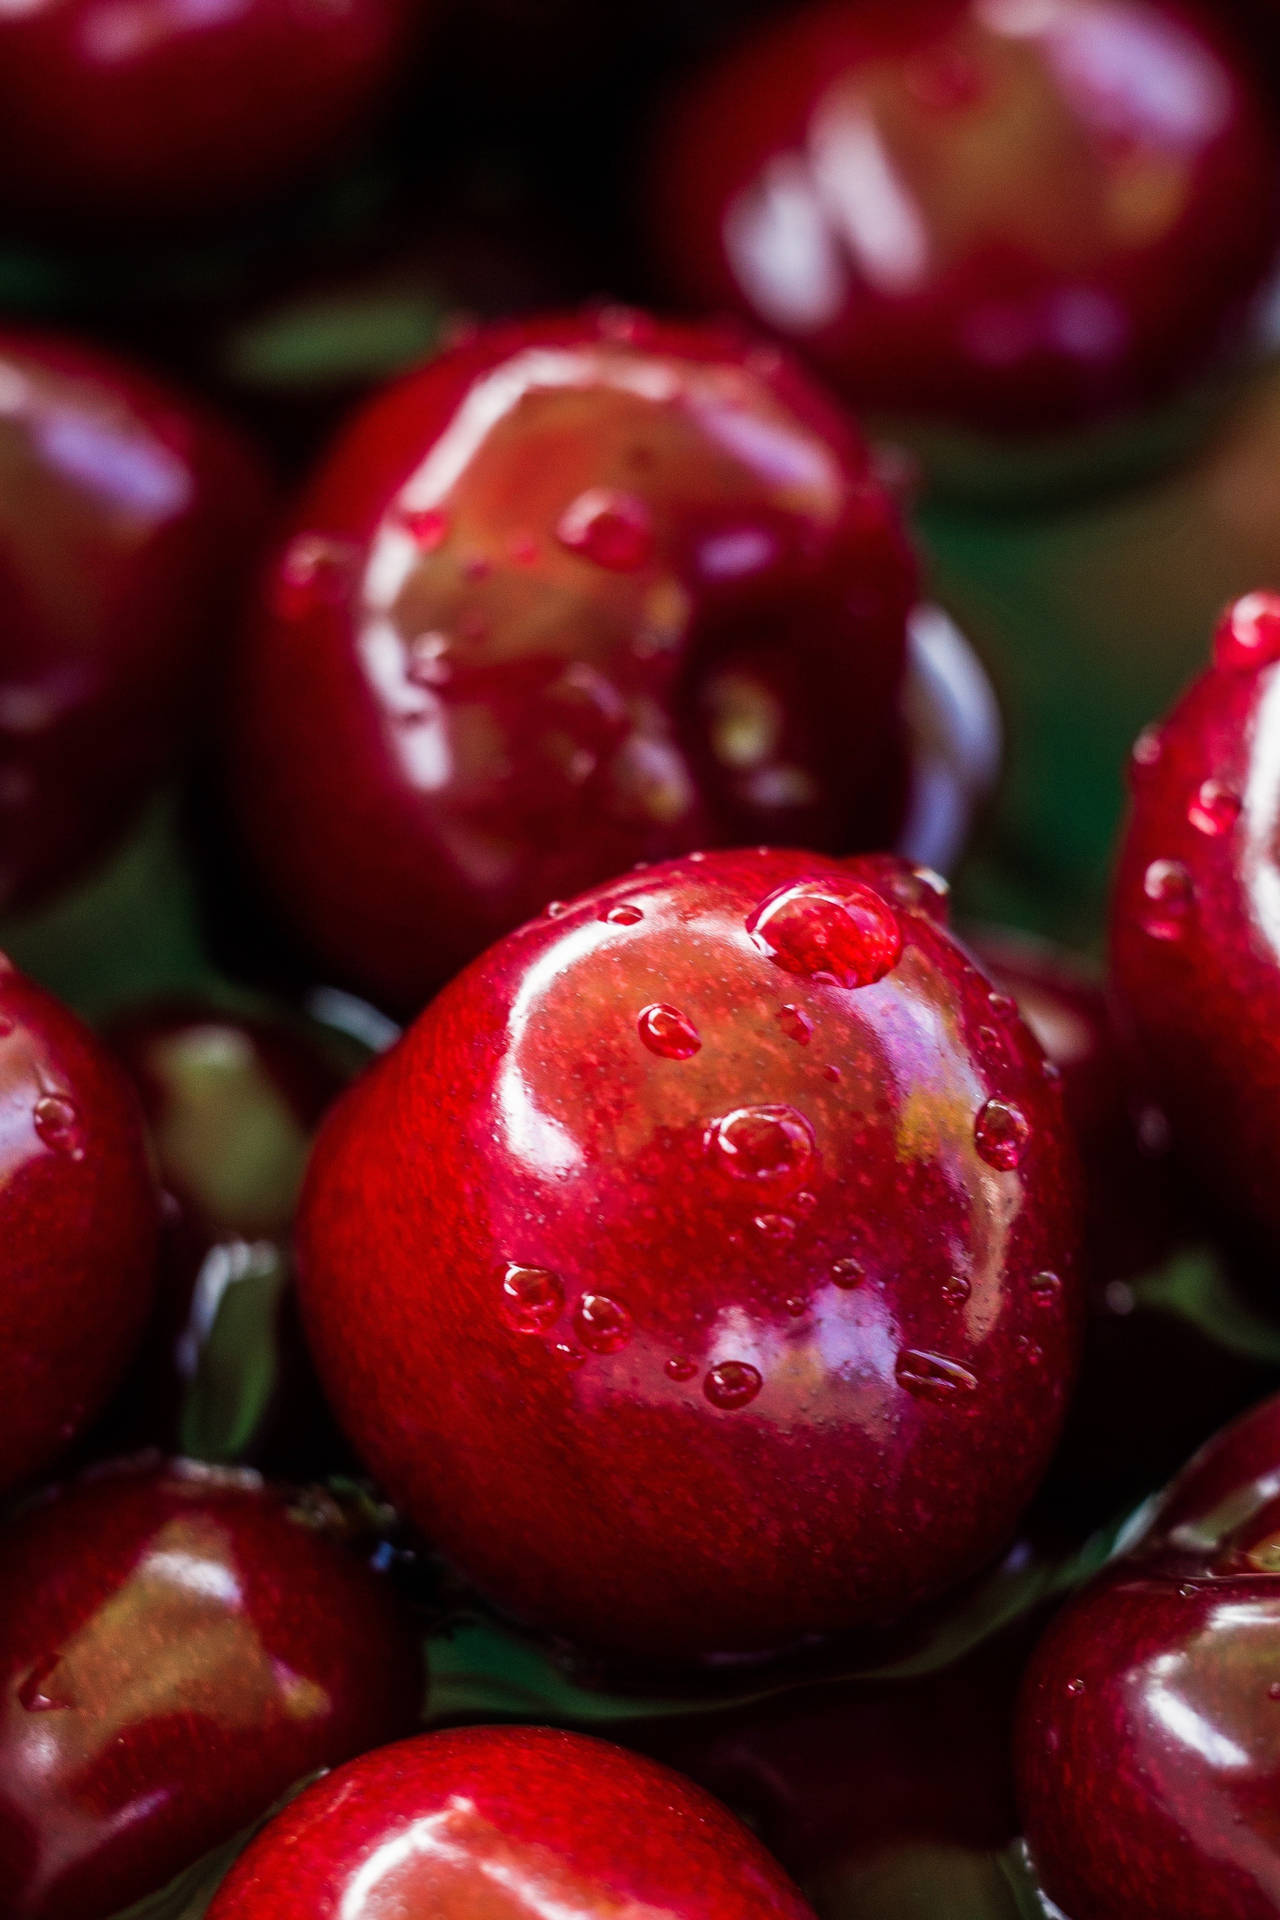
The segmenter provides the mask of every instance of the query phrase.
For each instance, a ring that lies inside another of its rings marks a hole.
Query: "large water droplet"
[[[918,1350],[906,1350],[899,1356],[895,1370],[895,1376],[899,1384],[914,1395],[941,1404],[949,1404],[962,1400],[974,1392],[979,1384],[976,1376],[959,1362],[935,1353]]]
[[[631,1337],[632,1319],[628,1310],[619,1303],[604,1295],[589,1293],[582,1296],[574,1315],[574,1329],[583,1346],[596,1354],[608,1354],[623,1348]]]
[[[1240,817],[1242,806],[1239,796],[1229,788],[1214,780],[1206,780],[1193,796],[1188,809],[1188,819],[1193,828],[1210,838],[1221,837],[1229,832]]]
[[[740,1108],[711,1123],[705,1140],[715,1167],[735,1179],[780,1191],[790,1191],[802,1185],[815,1155],[815,1139],[809,1122],[792,1107],[778,1105]]]
[[[1020,1108],[1010,1102],[995,1098],[987,1101],[975,1120],[974,1137],[978,1153],[987,1164],[1001,1171],[1013,1171],[1020,1164],[1030,1137],[1029,1123]]]
[[[792,1003],[782,1007],[777,1016],[779,1025],[786,1036],[800,1045],[808,1045],[812,1034],[812,1022],[802,1009]]]
[[[39,1099],[34,1108],[33,1121],[36,1132],[45,1145],[53,1151],[65,1154],[77,1161],[83,1159],[85,1150],[80,1112],[75,1103],[66,1095],[46,1094]]]
[[[1243,597],[1226,611],[1216,631],[1214,639],[1214,660],[1218,667],[1230,670],[1244,670],[1271,664],[1280,658],[1280,595],[1268,592],[1256,592]]]
[[[799,975],[830,978],[847,989],[869,986],[883,978],[897,962],[901,952],[901,931],[895,913],[875,891],[858,883],[835,878],[796,883],[776,890],[748,917],[745,929],[759,949],[783,970]]]
[[[1141,924],[1149,936],[1160,941],[1172,943],[1181,940],[1188,929],[1194,902],[1193,885],[1187,869],[1180,861],[1156,860],[1147,867],[1143,880],[1144,907]]]
[[[557,537],[565,547],[609,571],[625,573],[639,570],[652,558],[655,541],[652,517],[645,503],[633,495],[606,488],[592,488],[577,497],[565,511],[556,528]]]
[[[722,1410],[735,1410],[746,1406],[756,1398],[763,1385],[762,1375],[752,1364],[726,1360],[711,1368],[705,1377],[703,1389],[707,1400],[716,1408]]]
[[[563,1287],[558,1277],[549,1270],[512,1263],[506,1267],[502,1283],[502,1303],[505,1318],[514,1331],[527,1334],[539,1334],[547,1331],[559,1317],[564,1305]]]
[[[640,1039],[649,1051],[663,1058],[674,1060],[685,1060],[697,1054],[702,1044],[699,1034],[690,1020],[678,1008],[662,1003],[655,1003],[643,1009],[638,1017],[637,1025]]]

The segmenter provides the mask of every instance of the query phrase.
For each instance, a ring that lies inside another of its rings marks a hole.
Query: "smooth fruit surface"
[[[815,843],[838,850],[893,842],[906,805],[906,741],[899,701],[915,573],[898,515],[853,428],[784,358],[708,331],[606,310],[576,318],[494,327],[388,390],[341,440],[301,504],[244,661],[234,775],[240,816],[272,890],[331,964],[381,997],[411,1007],[476,952],[545,905],[634,865],[706,843]]]
[[[1280,1768],[1280,1400],[1271,1398],[1208,1445],[1163,1500],[1142,1540],[1067,1608],[1050,1630],[1028,1674],[1021,1712],[1019,1783],[1028,1839],[1046,1891],[1075,1920],[1269,1920],[1280,1911],[1280,1852],[1274,1816]]]
[[[1156,1094],[1172,1122],[1175,1142],[1195,1177],[1227,1204],[1280,1239],[1280,913],[1280,787],[1275,772],[1280,723],[1280,597],[1259,593],[1238,602],[1218,628],[1213,664],[1192,686],[1162,726],[1148,730],[1134,749],[1132,810],[1121,853],[1112,912],[1112,964],[1116,991],[1140,1042]]]
[[[120,1379],[140,1337],[153,1293],[158,1207],[135,1096],[120,1068],[74,1016],[0,957],[0,1360],[0,1491],[47,1466],[87,1424]]]
[[[471,1728],[425,1736],[366,1756],[313,1787],[269,1826],[233,1871],[211,1908],[210,1920],[389,1920],[401,1914],[484,1915],[490,1920],[558,1920],[565,1915],[669,1915],[671,1920],[812,1920],[804,1900],[751,1835],[708,1795],[665,1768],[597,1740],[541,1728]]]
[[[312,1346],[333,1405],[368,1464],[430,1537],[505,1608],[555,1630],[661,1659],[776,1648],[813,1635],[891,1619],[974,1570],[1002,1544],[1048,1459],[1066,1402],[1078,1329],[1075,1168],[1057,1090],[1027,1029],[941,926],[935,883],[901,864],[765,851],[688,857],[601,887],[508,937],[446,989],[398,1047],[340,1103],[322,1131],[300,1210],[300,1290]]]
[[[180,761],[216,643],[223,641],[265,506],[264,484],[247,454],[227,432],[172,392],[112,356],[61,339],[6,331],[0,335],[0,796],[0,912],[28,905],[79,872],[110,847],[166,772]],[[30,16],[9,11],[0,20],[0,50],[8,33]]]
[[[988,432],[1031,435],[1138,408],[1199,375],[1242,323],[1271,266],[1280,230],[1276,137],[1248,53],[1227,37],[1209,9],[1152,0],[825,0],[770,25],[693,87],[662,133],[654,233],[678,277],[699,302],[740,307],[811,356],[856,403],[886,414],[921,415]]]
[[[296,1780],[412,1728],[421,1706],[420,1660],[414,1638],[377,1577],[324,1532],[323,1521],[253,1475],[146,1459],[99,1470],[63,1488],[9,1524],[0,1555],[0,1897],[9,1920],[104,1920],[152,1891],[260,1815]]]

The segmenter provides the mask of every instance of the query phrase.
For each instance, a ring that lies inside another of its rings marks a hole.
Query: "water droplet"
[[[760,1372],[748,1362],[726,1361],[714,1366],[706,1375],[703,1388],[705,1396],[712,1405],[721,1410],[735,1410],[746,1406],[756,1398],[764,1384]]]
[[[27,1713],[35,1713],[70,1709],[73,1704],[62,1688],[54,1688],[51,1684],[53,1676],[61,1663],[61,1655],[57,1653],[45,1656],[36,1662],[17,1690],[18,1702]]]
[[[1243,670],[1268,665],[1280,658],[1280,595],[1268,592],[1255,592],[1240,599],[1224,614],[1214,636],[1214,662],[1220,669]]]
[[[1047,1083],[1056,1084],[1062,1080],[1062,1069],[1057,1063],[1046,1056],[1042,1062],[1042,1076]]]
[[[644,918],[643,911],[636,905],[629,903],[620,903],[600,910],[598,918],[605,923],[622,926],[633,926],[642,922]]]
[[[45,1145],[53,1151],[67,1154],[75,1161],[83,1160],[85,1150],[80,1113],[74,1102],[66,1095],[46,1094],[39,1099],[34,1108],[33,1121],[36,1132]]]
[[[793,1204],[796,1209],[802,1212],[811,1211],[817,1204],[817,1195],[810,1191],[804,1190],[795,1194]]]
[[[1061,1293],[1061,1279],[1055,1272],[1045,1271],[1035,1274],[1030,1283],[1030,1290],[1036,1304],[1047,1307],[1055,1305]]]
[[[637,1026],[641,1042],[655,1055],[672,1060],[686,1060],[698,1053],[702,1044],[699,1034],[689,1019],[677,1007],[656,1003],[643,1009],[638,1017]]]
[[[1163,741],[1160,729],[1150,726],[1139,735],[1133,746],[1130,763],[1132,778],[1137,782],[1159,764],[1163,751]]]
[[[1066,1690],[1069,1696],[1076,1698],[1081,1697],[1086,1691],[1085,1681],[1081,1678],[1073,1678],[1067,1683]]]
[[[799,1045],[808,1045],[812,1034],[812,1022],[803,1010],[793,1004],[787,1004],[782,1007],[777,1016],[778,1022],[785,1035]]]
[[[402,507],[399,514],[400,523],[424,555],[430,555],[440,548],[448,534],[449,522],[447,514],[441,508],[426,508],[418,509]]]
[[[631,1337],[632,1319],[628,1310],[617,1302],[604,1295],[589,1293],[582,1296],[574,1315],[574,1328],[584,1347],[597,1354],[608,1354],[623,1348]]]
[[[755,1231],[765,1238],[777,1242],[783,1242],[794,1237],[796,1230],[796,1222],[789,1215],[767,1212],[754,1216],[752,1223]]]
[[[1206,780],[1193,797],[1188,810],[1188,820],[1195,829],[1209,837],[1221,837],[1230,831],[1240,817],[1241,803],[1240,797],[1224,785],[1214,780]]]
[[[809,1311],[809,1302],[801,1296],[788,1296],[784,1302],[784,1307],[789,1316],[796,1318],[802,1317]]]
[[[960,1363],[941,1355],[919,1350],[907,1350],[900,1355],[894,1373],[899,1384],[914,1395],[941,1404],[953,1403],[968,1396],[978,1388],[978,1381],[975,1375]]]
[[[828,1064],[823,1069],[823,1078],[833,1084],[837,1084],[843,1079],[841,1068],[833,1064]]]
[[[993,1012],[1003,1019],[1008,1019],[1017,1014],[1017,1002],[1011,995],[998,990],[993,990],[988,995],[988,1004]]]
[[[901,954],[901,931],[895,914],[875,891],[858,883],[835,878],[796,883],[776,890],[748,918],[745,929],[759,949],[783,970],[794,974],[831,978],[847,989],[869,986],[885,977]]]
[[[698,1369],[693,1361],[680,1357],[672,1357],[665,1362],[664,1370],[668,1377],[679,1384],[692,1380]]]
[[[1001,1036],[995,1029],[989,1026],[983,1026],[978,1029],[976,1037],[979,1046],[989,1051],[1001,1047]]]
[[[449,657],[449,640],[444,634],[430,632],[415,637],[406,648],[405,678],[416,687],[435,688],[448,683],[453,675],[453,667]]]
[[[278,563],[272,590],[272,607],[278,616],[287,620],[301,619],[318,605],[335,606],[340,604],[352,585],[358,562],[358,549],[350,542],[309,532],[300,534],[289,543]]]
[[[551,900],[543,911],[546,918],[557,919],[567,914],[570,910],[571,903],[563,900]]]
[[[546,1332],[559,1317],[564,1305],[563,1287],[557,1276],[549,1270],[512,1263],[506,1267],[502,1284],[503,1311],[509,1325],[519,1333],[534,1334]]]
[[[865,1271],[861,1263],[855,1258],[845,1257],[835,1261],[830,1268],[830,1278],[833,1284],[842,1290],[851,1291],[861,1286],[865,1278]]]
[[[713,1122],[706,1133],[706,1145],[717,1168],[734,1179],[784,1191],[793,1190],[802,1183],[814,1159],[815,1139],[807,1119],[788,1106],[742,1107]]]
[[[975,1120],[974,1139],[978,1153],[987,1164],[1000,1171],[1012,1171],[1020,1165],[1030,1136],[1030,1127],[1023,1112],[1012,1103],[994,1098],[987,1101]]]
[[[1153,938],[1167,942],[1179,941],[1186,932],[1193,905],[1193,888],[1189,873],[1181,862],[1170,860],[1156,860],[1147,867],[1143,880],[1143,892],[1146,902],[1142,922],[1144,930]]]
[[[556,528],[557,537],[563,546],[609,571],[625,573],[642,569],[653,556],[655,537],[651,515],[645,503],[632,495],[608,488],[592,488],[580,495],[565,511]]]
[[[575,1368],[581,1366],[585,1360],[585,1354],[579,1349],[567,1342],[557,1342],[552,1345],[551,1352],[566,1365]]]
[[[886,857],[876,862],[875,888],[888,899],[902,908],[921,913],[939,923],[945,923],[949,911],[950,887],[945,878],[932,869],[923,866],[911,867],[896,858]]]
[[[941,1289],[944,1300],[950,1305],[957,1306],[965,1304],[971,1296],[971,1282],[962,1275],[953,1275],[944,1281]]]
[[[1280,1681],[1274,1681],[1268,1688],[1268,1697],[1270,1700],[1280,1702]]]

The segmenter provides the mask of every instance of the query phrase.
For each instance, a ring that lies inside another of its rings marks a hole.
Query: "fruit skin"
[[[344,7],[300,7],[287,0],[244,0],[238,7],[194,13],[175,0],[144,0],[127,16],[106,0],[38,0],[0,19],[0,196],[16,211],[96,226],[219,215],[284,189],[331,157],[386,92],[407,44],[413,12],[405,0],[356,0]]]
[[[491,327],[378,397],[334,449],[300,505],[242,662],[232,774],[241,822],[273,893],[328,962],[373,995],[411,1009],[479,950],[543,906],[634,865],[709,843],[892,844],[905,809],[906,740],[899,705],[915,571],[898,516],[855,429],[788,361],[707,328],[664,326],[634,314],[608,310]]]
[[[153,1295],[158,1201],[147,1158],[137,1100],[124,1074],[96,1039],[59,1002],[16,972],[0,954],[0,1215],[0,1373],[6,1385],[0,1410],[0,1492],[45,1468],[99,1410],[124,1373],[143,1328]]]
[[[1077,1920],[1269,1920],[1280,1911],[1280,1871],[1273,1812],[1280,1781],[1280,1595],[1275,1574],[1280,1560],[1280,1398],[1271,1398],[1229,1428],[1198,1455],[1159,1506],[1144,1537],[1061,1613],[1032,1662],[1022,1701],[1017,1762],[1021,1803],[1033,1856],[1047,1893]]]
[[[1197,378],[1239,335],[1272,266],[1280,224],[1275,126],[1255,77],[1256,61],[1204,8],[1161,0],[1056,0],[1032,14],[972,0],[823,0],[765,28],[691,87],[658,131],[652,228],[676,280],[702,305],[739,307],[801,349],[858,405],[997,435],[1035,436],[1139,409]]]
[[[505,1609],[553,1631],[659,1661],[778,1649],[813,1635],[886,1622],[965,1577],[1000,1548],[1049,1459],[1073,1373],[1078,1326],[1075,1167],[1058,1097],[1032,1037],[936,920],[937,895],[921,888],[910,868],[764,850],[694,856],[621,879],[512,934],[455,981],[325,1122],[298,1214],[301,1306],[323,1383],[358,1452],[426,1534]],[[903,953],[880,983],[853,988],[776,965],[747,933],[748,918],[788,887],[779,939],[825,925],[870,978]],[[999,1169],[992,1133],[1019,1127],[996,1097],[1026,1122],[1021,1161]]]
[[[1225,616],[1216,640],[1214,664],[1190,687],[1161,727],[1145,733],[1135,750],[1132,809],[1121,847],[1111,918],[1111,965],[1115,993],[1140,1044],[1154,1090],[1172,1125],[1175,1144],[1193,1176],[1225,1206],[1255,1222],[1275,1242],[1280,1235],[1280,972],[1273,944],[1277,820],[1280,802],[1270,768],[1280,729],[1280,598],[1251,594]]]
[[[323,1521],[253,1474],[146,1458],[105,1467],[61,1488],[9,1524],[0,1558],[0,1886],[8,1920],[103,1920],[154,1890],[256,1818],[301,1777],[411,1729],[421,1708],[422,1680],[416,1639],[382,1580],[324,1531]]]
[[[265,512],[267,487],[251,456],[222,425],[124,361],[66,339],[6,329],[0,332],[0,694],[0,913],[30,906],[74,877],[112,847],[160,780],[178,764],[210,676],[212,649],[224,636]],[[0,40],[31,15],[8,14],[0,24]]]
[[[426,1735],[363,1757],[312,1787],[270,1824],[232,1871],[210,1909],[209,1920],[367,1920],[395,1912],[490,1912],[535,1917],[564,1913],[654,1912],[680,1920],[813,1920],[806,1903],[757,1841],[712,1798],[673,1772],[594,1738],[542,1728],[476,1727]]]

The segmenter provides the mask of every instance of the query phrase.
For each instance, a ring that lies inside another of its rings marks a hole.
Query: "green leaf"
[[[876,1857],[843,1864],[804,1888],[821,1920],[1045,1920],[1044,1910],[1023,1906],[1019,1890],[1011,1881],[1003,1856],[940,1843],[915,1842],[889,1845]]]
[[[205,1284],[217,1293],[214,1322],[200,1348],[196,1373],[185,1400],[180,1421],[180,1447],[187,1456],[216,1464],[233,1464],[245,1457],[273,1395],[277,1379],[279,1308],[289,1275],[286,1254],[274,1242],[220,1242],[206,1258],[196,1290]]]
[[[386,378],[427,355],[439,345],[444,316],[439,302],[426,290],[399,289],[319,297],[259,319],[231,337],[222,353],[226,370],[238,383],[255,388],[309,391],[324,387]]]
[[[224,1846],[204,1856],[165,1887],[115,1916],[115,1920],[201,1920],[225,1875],[251,1836],[243,1833]]]
[[[1202,1247],[1177,1254],[1166,1266],[1133,1282],[1115,1283],[1132,1297],[1133,1306],[1159,1310],[1188,1322],[1219,1348],[1243,1358],[1280,1367],[1280,1326],[1259,1313],[1233,1286],[1216,1252]]]

